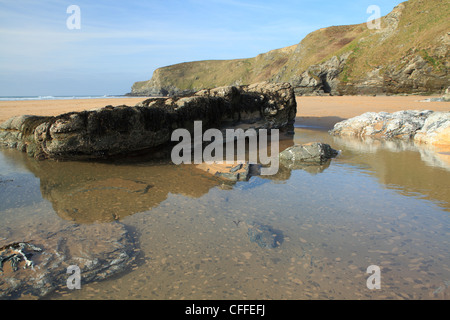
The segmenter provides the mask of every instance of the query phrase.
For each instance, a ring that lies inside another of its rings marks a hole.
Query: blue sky
[[[370,17],[366,9],[371,5],[379,5],[382,15],[386,15],[403,0],[286,0],[159,0],[144,1],[130,0],[126,1],[106,0],[47,0],[0,0],[0,96],[23,95],[83,95],[124,94],[130,91],[133,82],[150,79],[155,68],[182,62],[201,60],[247,58],[270,50],[297,44],[309,33],[320,28],[335,25],[353,24],[365,22]],[[72,15],[66,11],[71,4],[80,7],[81,29],[67,29],[66,21]]]

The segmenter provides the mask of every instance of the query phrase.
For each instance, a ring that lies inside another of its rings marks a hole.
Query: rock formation
[[[296,145],[287,149],[280,153],[280,162],[286,166],[286,167],[294,169],[295,165],[303,165],[306,163],[319,165],[337,156],[339,151],[334,150],[327,144],[322,143],[318,142],[314,142],[301,145]]]
[[[424,124],[421,129],[417,131],[414,137],[414,141],[421,143],[424,143],[436,146],[450,146],[450,112],[434,112],[427,117]]]
[[[450,146],[450,112],[435,112],[426,110],[422,111],[414,110],[408,110],[391,113],[383,112],[377,113],[369,112],[359,116],[337,123],[330,133],[337,136],[370,137],[384,139],[403,139],[407,140],[412,139],[417,142],[422,143],[427,143],[433,145]]]
[[[66,272],[70,266],[76,266],[80,269],[81,286],[90,282],[103,280],[126,269],[134,259],[136,253],[134,245],[124,225],[120,223],[80,225],[69,222],[53,219],[51,222],[36,216],[39,221],[29,221],[29,228],[13,230],[14,226],[10,225],[1,225],[0,230],[3,235],[15,234],[7,241],[19,241],[32,238],[33,244],[43,250],[30,257],[35,267],[23,269],[24,261],[19,262],[18,268],[15,272],[7,262],[3,266],[3,271],[0,275],[0,299],[16,299],[26,297],[42,298],[58,289],[67,289],[67,281],[70,275]],[[45,228],[41,230],[36,228],[38,223],[45,224]],[[5,240],[1,240],[0,246],[5,245]],[[35,223],[34,228],[31,223]]]
[[[191,96],[165,99],[155,98],[146,100],[133,107],[123,105],[115,107],[107,106],[101,109],[79,112],[73,112],[53,117],[23,116],[12,118],[0,125],[0,144],[19,149],[38,159],[98,159],[144,151],[170,144],[172,131],[181,127],[192,131],[194,121],[202,121],[203,129],[229,127],[244,123],[250,124],[254,129],[288,129],[293,127],[297,106],[293,89],[288,83],[272,84],[265,82],[248,86],[232,87],[225,87],[201,91]]]

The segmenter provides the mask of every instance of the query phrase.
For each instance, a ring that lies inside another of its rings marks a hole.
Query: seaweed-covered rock
[[[135,106],[107,106],[100,109],[63,114],[55,117],[22,116],[12,118],[0,125],[0,145],[19,149],[36,158],[43,159],[95,159],[111,157],[158,148],[171,143],[171,133],[179,127],[193,131],[194,121],[202,121],[204,131],[210,128],[234,127],[242,123],[252,123],[255,129],[289,129],[294,124],[297,106],[293,89],[289,84],[271,84],[265,82],[249,86],[217,88],[200,92],[187,97],[147,99]]]
[[[283,233],[279,230],[277,230],[268,225],[261,224],[253,221],[247,222],[248,228],[248,234],[250,241],[255,243],[262,248],[273,249],[279,247],[283,243],[284,239]]]

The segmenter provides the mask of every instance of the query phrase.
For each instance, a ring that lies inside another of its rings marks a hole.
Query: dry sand
[[[297,122],[303,125],[316,125],[323,126],[327,128],[331,127],[337,122],[369,111],[378,112],[382,111],[391,112],[413,109],[421,110],[450,111],[450,103],[446,102],[419,102],[432,97],[416,96],[343,96],[307,97],[303,96],[297,98],[298,105]],[[103,107],[107,105],[121,105],[123,104],[132,106],[146,99],[144,96],[137,98],[89,99],[67,100],[46,100],[24,101],[0,101],[0,123],[13,116],[22,115],[34,115],[53,116],[73,111],[77,111],[88,110]]]
[[[321,97],[319,96],[303,97],[297,97],[297,123],[304,125],[319,126],[331,129],[337,122],[360,115],[366,112],[394,112],[402,110],[422,110],[445,111],[450,111],[450,102],[423,102],[422,100],[439,97],[437,96],[364,96],[327,96]]]
[[[24,115],[54,116],[65,113],[75,111],[81,111],[99,108],[109,105],[126,105],[133,106],[148,98],[144,97],[137,98],[116,98],[94,99],[84,99],[62,100],[37,100],[15,101],[0,101],[0,123],[8,119],[13,116]]]

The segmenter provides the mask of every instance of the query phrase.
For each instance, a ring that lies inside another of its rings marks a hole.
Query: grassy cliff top
[[[447,72],[449,65],[450,0],[410,0],[401,4],[381,20],[381,29],[369,29],[365,23],[355,25],[335,26],[320,29],[309,34],[297,45],[271,51],[253,58],[232,60],[212,60],[183,63],[156,69],[151,80],[134,83],[133,91],[145,90],[150,87],[175,87],[182,90],[194,90],[229,85],[243,85],[268,80],[289,81],[305,72],[310,66],[322,63],[335,56],[350,55],[341,77],[345,81],[356,81],[364,77],[370,70],[401,67],[405,57],[415,54],[421,55],[438,73]]]

